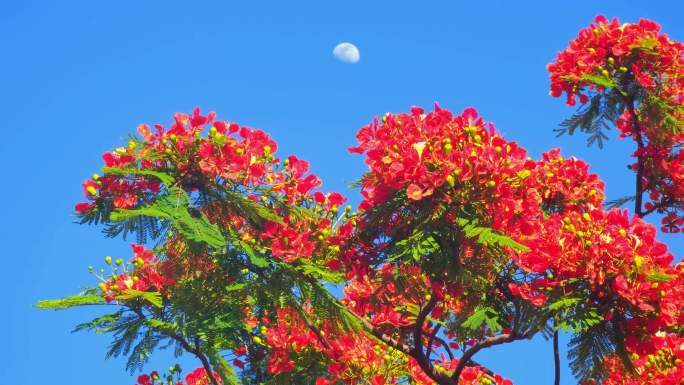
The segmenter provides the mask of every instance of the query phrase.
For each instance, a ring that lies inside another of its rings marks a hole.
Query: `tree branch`
[[[644,143],[642,135],[641,127],[634,105],[634,101],[632,97],[625,97],[625,101],[631,118],[633,134],[637,143],[637,163],[635,204],[635,213],[638,217],[642,217],[645,215],[642,211],[643,192],[643,175],[645,167],[643,155]]]
[[[559,346],[559,332],[557,328],[554,332],[553,339],[554,361],[554,385],[560,385],[560,377],[561,371],[560,367]],[[554,325],[555,327],[555,320]]]
[[[455,384],[457,384],[462,372],[468,365],[474,355],[482,349],[494,346],[530,338],[536,334],[539,327],[547,322],[550,316],[546,316],[526,332],[522,334],[518,334],[516,330],[510,333],[500,335],[488,338],[476,344],[466,351],[463,354],[451,378],[455,380]]]
[[[171,330],[156,328],[158,332],[175,340],[188,352],[196,356],[201,362],[212,384],[213,385],[220,385],[213,373],[213,370],[207,358],[202,351],[200,345],[199,337],[195,337],[195,348],[182,336]],[[130,307],[142,320],[148,320],[141,309],[136,307],[136,308]]]
[[[437,298],[434,294],[422,310],[419,313],[416,319],[413,334],[413,342],[414,346],[411,350],[410,354],[417,362],[425,374],[438,383],[446,385],[451,383],[450,378],[441,373],[437,372],[431,362],[425,354],[423,347],[423,325],[428,315],[434,308],[438,302]]]
[[[430,336],[430,337],[426,351],[426,353],[428,361],[430,360],[430,357],[432,353],[432,347],[436,337],[441,327],[441,324],[438,324],[433,330]]]

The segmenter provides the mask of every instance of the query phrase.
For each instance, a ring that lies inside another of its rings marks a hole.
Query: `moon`
[[[355,64],[359,62],[360,58],[360,53],[358,49],[354,44],[346,42],[342,42],[335,47],[332,52],[334,57],[340,61],[344,63],[351,64]]]

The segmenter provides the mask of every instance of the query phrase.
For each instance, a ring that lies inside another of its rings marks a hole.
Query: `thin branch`
[[[636,184],[635,188],[636,192],[635,197],[635,214],[639,217],[643,217],[644,213],[642,212],[643,190],[643,176],[645,168],[644,160],[642,152],[645,146],[643,140],[641,127],[634,105],[634,101],[632,97],[625,97],[628,111],[629,111],[633,128],[633,132],[637,145],[637,163]]]
[[[207,358],[201,350],[199,337],[195,337],[195,346],[194,348],[183,336],[178,334],[171,330],[155,328],[159,331],[158,332],[175,340],[188,352],[196,356],[201,362],[212,384],[213,385],[220,385],[213,373],[213,370]],[[135,307],[136,308],[131,308],[141,320],[147,320],[147,318],[144,314],[141,308]]]
[[[426,375],[441,385],[446,385],[451,383],[450,378],[441,373],[437,372],[432,364],[425,354],[423,347],[423,326],[426,318],[435,307],[438,301],[437,296],[433,295],[423,309],[418,314],[414,328],[413,335],[414,345],[411,350],[410,354],[416,361]]]
[[[206,373],[210,380],[213,385],[219,385],[219,383],[215,377],[211,366],[206,356],[202,353],[200,345],[200,341],[199,337],[195,337],[195,353],[194,353],[197,357],[202,363]]]
[[[559,329],[555,328],[556,324],[556,320],[554,318],[554,330],[553,339],[554,361],[554,385],[560,385],[560,380],[561,370],[560,366],[559,345]]]
[[[454,360],[454,355],[453,353],[447,344],[448,343],[439,337],[435,337],[435,341],[439,342],[443,347],[450,359]]]
[[[528,339],[535,335],[538,328],[547,322],[549,317],[548,316],[543,318],[535,325],[526,332],[522,334],[518,334],[515,330],[513,332],[488,338],[474,345],[469,349],[464,352],[451,378],[455,380],[455,384],[457,384],[462,372],[471,360],[473,356],[481,350],[487,348],[494,346],[508,343],[524,339]]]
[[[428,361],[430,360],[430,357],[432,353],[432,347],[436,337],[442,325],[438,324],[433,330],[430,336],[427,348],[426,349],[426,353]]]
[[[318,328],[311,321],[301,308],[296,303],[297,310],[299,310],[300,315],[304,321],[307,327],[314,333],[321,344],[328,350],[332,350],[331,346]]]

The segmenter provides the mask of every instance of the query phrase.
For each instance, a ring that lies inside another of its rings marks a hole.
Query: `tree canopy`
[[[661,33],[658,24],[645,19],[630,25],[598,16],[549,66],[552,97],[566,96],[568,105],[580,104],[575,114],[561,124],[559,134],[587,133],[588,143],[600,146],[613,126],[622,138],[634,140],[636,148],[629,166],[635,173],[635,195],[606,202],[603,181],[585,163],[554,148],[533,160],[518,143],[506,139],[472,107],[455,114],[436,105],[431,112],[415,106],[409,112],[381,115],[357,132],[358,145],[348,150],[363,157],[369,169],[354,185],[363,197],[357,208],[350,207],[341,193],[321,191],[321,180],[309,172],[309,163],[295,156],[280,157],[276,142],[265,132],[218,119],[214,113],[176,114],[170,127],[141,125],[127,144],[103,155],[103,170],[82,184],[86,200],[76,205],[80,223],[100,226],[106,236],[132,240],[132,258],[105,258],[105,269],[90,269],[99,283],[73,296],[39,302],[38,308],[58,309],[88,305],[105,305],[113,311],[75,328],[113,335],[107,357],[126,356],[129,371],[138,372],[156,349],[167,346],[198,358],[198,368],[184,375],[177,365],[165,373],[141,374],[138,385],[337,384],[506,385],[512,382],[475,361],[478,351],[541,335],[554,340],[558,373],[558,331],[572,334],[569,349],[570,369],[583,384],[681,384],[684,378],[684,267],[657,237],[657,229],[643,217],[660,214],[662,232],[679,233],[684,227],[684,155],[680,150],[684,124],[684,46]],[[632,212],[619,206],[634,203]]]

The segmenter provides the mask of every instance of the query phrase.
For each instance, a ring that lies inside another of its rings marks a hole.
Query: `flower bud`
[[[447,182],[449,186],[453,188],[455,185],[455,179],[453,175],[448,175],[446,179],[446,183]]]
[[[447,155],[451,154],[453,147],[450,143],[446,143],[443,147],[444,153]]]

